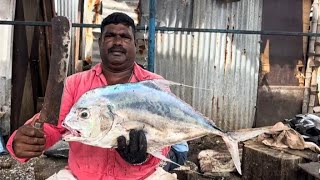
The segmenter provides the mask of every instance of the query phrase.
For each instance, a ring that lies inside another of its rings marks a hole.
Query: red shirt
[[[115,149],[108,149],[91,146],[76,142],[69,142],[70,148],[69,153],[68,164],[69,168],[77,179],[111,179],[143,179],[154,172],[160,161],[160,160],[154,157],[150,157],[146,162],[140,165],[131,165],[121,158]],[[108,85],[108,84],[102,72],[102,64],[98,64],[90,70],[74,74],[66,78],[64,90],[62,98],[59,120],[57,126],[45,123],[44,126],[44,130],[46,138],[46,149],[50,147],[58,141],[66,130],[61,126],[62,122],[70,110],[72,106],[80,97],[83,94],[89,90]],[[161,76],[142,69],[139,65],[134,64],[133,74],[130,82],[137,82],[145,80],[162,78]],[[14,132],[9,139],[7,144],[7,148],[11,155],[21,162],[25,162],[29,159],[18,158],[16,157],[12,148],[12,142],[16,132]],[[169,148],[165,148],[162,152],[164,155],[168,153]],[[30,123],[33,118],[32,118],[25,123]],[[39,113],[34,116],[38,119]]]

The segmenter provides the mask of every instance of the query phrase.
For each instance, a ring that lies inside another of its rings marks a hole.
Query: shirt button
[[[108,171],[109,175],[110,175],[114,174],[111,172],[113,172],[110,168]]]

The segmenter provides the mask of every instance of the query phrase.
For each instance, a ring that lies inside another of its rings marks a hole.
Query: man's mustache
[[[112,46],[112,47],[108,49],[108,53],[114,52],[118,52],[127,53],[127,50],[125,49],[121,46]]]

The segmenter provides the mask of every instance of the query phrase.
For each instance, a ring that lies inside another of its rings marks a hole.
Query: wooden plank
[[[81,28],[76,28],[74,38],[75,36],[74,43],[75,41],[74,50],[74,55],[75,67],[73,67],[74,72],[79,72],[83,71],[83,64],[81,60],[79,59],[80,55],[80,44]],[[77,22],[80,23],[81,21],[82,11],[83,5],[83,1],[81,0],[79,0],[78,9],[78,13]]]
[[[13,65],[12,70],[13,74],[12,81],[13,82],[12,89],[12,101],[11,128],[11,132],[23,125],[26,119],[22,120],[20,118],[22,103],[24,89],[28,66],[28,51],[27,47],[26,26],[16,25],[14,28],[13,59]],[[15,20],[24,21],[24,14],[23,1],[17,1],[16,9],[17,7],[16,13]]]
[[[35,105],[34,107],[35,102],[33,97],[32,76],[31,70],[29,64],[30,66],[30,54],[32,46],[34,33],[34,29],[38,27],[25,26],[27,46],[27,51],[28,61],[27,70],[25,78],[25,83],[23,91],[19,121],[23,122],[33,116],[35,112]],[[24,0],[23,3],[24,20],[27,21],[35,21],[37,18],[37,12],[39,8],[39,0]]]
[[[39,7],[39,0],[24,0],[24,17],[25,21],[36,21],[38,9]],[[35,26],[26,26],[27,41],[28,47],[28,54],[29,56],[31,51],[32,45],[33,37]]]
[[[306,162],[303,158],[298,156],[289,154],[282,151],[276,150],[262,144],[258,142],[250,141],[246,142],[243,150],[242,165],[243,176],[242,179],[262,179],[266,180],[285,179],[296,180],[300,179],[304,179],[306,175],[298,166],[298,164]]]
[[[39,78],[41,86],[41,96],[44,96],[46,88],[48,76],[48,57],[47,53],[48,53],[46,50],[45,29],[44,27],[39,27],[39,51],[38,49],[39,55]],[[43,21],[43,10],[41,7],[40,10],[38,17],[38,21]]]
[[[42,2],[43,14],[44,21],[49,22],[53,17],[54,13],[51,0],[47,0],[45,1],[40,1]],[[46,45],[47,57],[49,61],[50,59],[51,51],[52,41],[51,36],[52,38],[52,32],[51,28],[47,26],[48,27],[45,27],[46,41]]]
[[[33,102],[34,110],[35,110],[34,113],[39,112],[37,111],[38,93],[39,89],[38,87],[40,78],[39,80],[39,38],[40,34],[39,27],[35,27],[34,29],[34,33],[33,37],[31,50],[29,59],[30,67],[31,78],[32,84]]]
[[[302,17],[303,25],[303,32],[307,33],[309,31],[310,21],[310,12],[311,8],[312,0],[302,0],[302,7],[303,19]],[[306,64],[306,60],[307,54],[306,56],[308,45],[308,38],[309,37],[305,36],[303,38],[303,54],[304,58],[303,60],[303,64]],[[303,67],[303,72],[301,73],[304,73],[304,69]]]

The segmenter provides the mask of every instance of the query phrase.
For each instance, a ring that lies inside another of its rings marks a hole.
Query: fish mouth
[[[77,130],[73,130],[75,129],[71,130],[72,131],[69,130],[72,135],[77,137],[81,137],[81,132]]]
[[[79,130],[71,128],[71,127],[64,123],[61,125],[69,131],[65,134],[69,136],[71,136],[69,135],[77,137],[81,137],[81,132]]]

